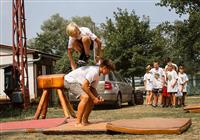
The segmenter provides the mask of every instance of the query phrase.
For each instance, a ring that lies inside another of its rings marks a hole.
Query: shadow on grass
[[[109,104],[104,104],[100,105],[95,105],[93,110],[109,110],[118,109],[125,108],[134,107],[137,105],[131,106],[127,104],[122,104],[121,108],[117,108],[115,105]],[[75,109],[77,112],[78,103],[77,103],[73,104],[74,111]]]

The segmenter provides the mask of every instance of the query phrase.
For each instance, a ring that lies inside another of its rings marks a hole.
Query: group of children
[[[153,65],[153,69],[149,64],[146,68],[146,72],[144,76],[144,82],[146,93],[146,104],[149,105],[153,105],[151,106],[156,107],[159,105],[163,107],[172,107],[185,106],[185,97],[187,94],[187,85],[188,79],[187,75],[184,71],[184,66],[180,65],[178,68],[176,64],[175,64],[171,62],[168,62],[164,69],[160,67],[158,62],[154,62]]]

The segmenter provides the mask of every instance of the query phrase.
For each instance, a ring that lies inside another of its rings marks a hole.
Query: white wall
[[[28,77],[29,81],[29,89],[30,99],[31,99],[35,98],[34,91],[34,79],[35,81],[33,67],[33,63],[28,63],[28,75],[29,79]]]
[[[0,69],[0,99],[4,99],[8,98],[4,92],[4,69]]]
[[[35,81],[33,67],[33,62],[29,62],[31,63],[28,63],[28,72],[29,80],[28,78],[29,82],[29,89],[30,99],[34,98],[35,97],[34,92],[34,79]],[[4,69],[0,68],[0,99],[3,99],[8,98],[4,92]],[[12,55],[10,56],[1,56],[0,59],[0,66],[12,64]],[[12,54],[12,49],[0,48],[0,55],[11,54]],[[28,61],[31,61],[33,57],[32,54],[28,54],[27,59],[28,57]]]

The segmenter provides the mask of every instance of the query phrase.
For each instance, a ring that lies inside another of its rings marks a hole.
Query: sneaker
[[[77,64],[80,65],[85,65],[87,63],[83,60],[78,60]]]
[[[88,62],[90,57],[90,55],[86,56],[85,57],[85,62]]]
[[[157,105],[152,104],[152,107],[157,107]]]

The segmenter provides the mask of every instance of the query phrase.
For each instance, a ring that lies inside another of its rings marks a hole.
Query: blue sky
[[[66,19],[68,19],[74,16],[91,16],[92,20],[97,24],[105,22],[106,17],[113,18],[113,12],[117,10],[118,7],[122,9],[126,9],[130,11],[134,10],[136,14],[141,17],[145,15],[150,17],[150,24],[152,28],[164,21],[168,21],[172,22],[176,20],[182,20],[188,17],[186,16],[180,17],[173,11],[169,12],[167,7],[163,7],[155,6],[155,3],[159,2],[159,0],[25,0],[25,4],[26,26],[27,38],[30,39],[36,37],[36,33],[41,33],[40,27],[44,21],[48,19],[52,15],[58,13]],[[5,44],[12,45],[12,0],[0,0],[0,44]]]

